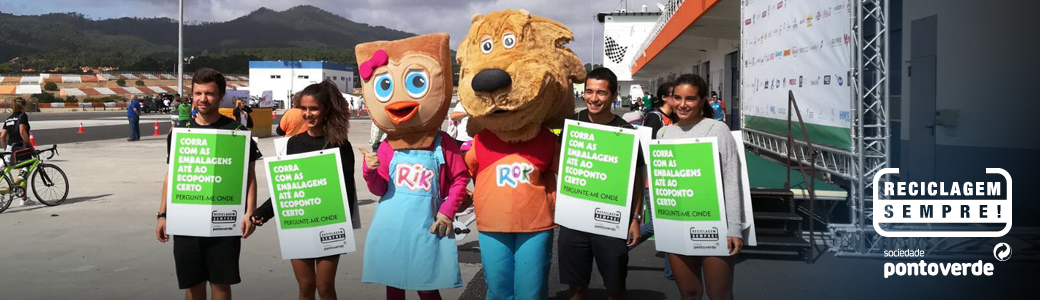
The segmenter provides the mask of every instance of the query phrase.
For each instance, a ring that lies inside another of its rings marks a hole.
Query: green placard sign
[[[716,161],[717,157],[712,143],[692,143],[690,144],[650,144],[650,181],[655,207],[655,218],[679,221],[720,221],[722,216],[720,211],[719,202],[720,194],[716,179]]]
[[[632,133],[620,133],[617,129],[605,130],[581,126],[567,126],[561,152],[560,186],[558,193],[567,196],[596,202],[624,207],[630,190],[633,171],[633,146],[636,141],[636,135]]]
[[[172,189],[170,202],[176,204],[205,205],[239,205],[243,203],[244,178],[246,155],[249,139],[248,135],[239,135],[227,133],[214,133],[218,130],[185,130],[177,132],[172,141],[171,165],[172,175],[169,183]]]
[[[272,196],[281,229],[309,228],[338,223],[348,222],[344,207],[343,185],[339,168],[338,151],[328,150],[323,153],[314,152],[306,154],[289,156],[284,159],[280,159],[267,162],[268,173],[271,180]]]

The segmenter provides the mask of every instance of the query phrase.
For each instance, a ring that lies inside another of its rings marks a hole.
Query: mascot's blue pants
[[[479,240],[482,262],[488,289],[486,299],[491,300],[509,300],[548,299],[548,274],[550,269],[552,254],[553,230],[525,233],[507,233],[479,232]]]

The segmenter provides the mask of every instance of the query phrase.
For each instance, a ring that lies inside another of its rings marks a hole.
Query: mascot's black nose
[[[490,93],[502,88],[507,87],[511,85],[511,78],[508,73],[500,69],[486,69],[481,71],[473,77],[471,85],[474,91]]]

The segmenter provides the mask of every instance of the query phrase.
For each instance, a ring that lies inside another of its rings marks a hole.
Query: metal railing
[[[871,179],[876,172],[888,165],[890,139],[888,86],[889,82],[888,63],[889,46],[888,41],[888,0],[858,0],[851,3],[853,11],[850,17],[852,42],[850,49],[851,65],[850,85],[852,89],[851,110],[852,119],[851,134],[851,150],[838,149],[812,144],[806,140],[783,136],[745,128],[745,141],[748,146],[782,157],[794,156],[794,160],[848,181],[850,197],[849,208],[851,219],[849,224],[829,224],[829,229],[834,239],[832,249],[839,254],[848,253],[864,254],[876,251],[871,245],[877,241],[872,225],[873,212],[866,192],[873,188]]]
[[[809,242],[810,246],[807,255],[807,262],[811,263],[814,262],[813,256],[816,249],[815,232],[816,214],[815,206],[816,202],[815,182],[817,153],[807,130],[795,98],[793,91],[789,91],[788,99],[787,138],[789,148],[793,148],[796,140],[792,126],[794,123],[792,119],[792,113],[797,116],[797,120],[807,149],[808,158],[804,156],[806,153],[788,151],[786,157],[786,179],[784,189],[791,190],[791,172],[793,163],[795,163],[809,196],[809,206],[807,215],[809,220]],[[802,161],[808,161],[804,164]],[[827,219],[826,215],[823,219]]]
[[[818,169],[834,176],[853,180],[852,161],[853,154],[849,151],[820,145],[810,148],[806,141],[796,138],[792,146],[787,137],[745,127],[741,130],[745,132],[744,139],[745,145],[778,157],[785,157],[791,152],[795,152],[798,157],[806,158],[815,155],[818,159],[813,162],[802,159],[796,159],[801,163],[814,166]]]

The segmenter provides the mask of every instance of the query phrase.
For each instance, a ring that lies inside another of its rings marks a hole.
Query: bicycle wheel
[[[15,196],[15,188],[10,179],[6,176],[0,176],[3,179],[0,179],[0,190],[3,190],[5,192],[0,193],[0,212],[2,212],[9,208],[9,207],[16,197]]]
[[[50,164],[42,163],[32,175],[32,191],[37,200],[46,205],[51,206],[59,205],[65,201],[68,195],[69,189],[69,184],[67,176],[61,169],[54,165]]]

